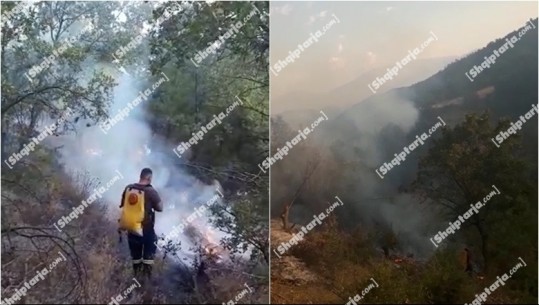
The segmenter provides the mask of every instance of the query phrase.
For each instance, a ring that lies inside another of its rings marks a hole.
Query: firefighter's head
[[[143,168],[140,174],[140,183],[143,184],[151,184],[152,180],[153,171],[149,168]]]

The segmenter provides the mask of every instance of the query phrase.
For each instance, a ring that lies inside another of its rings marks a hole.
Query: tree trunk
[[[482,222],[478,222],[476,225],[477,228],[481,239],[481,251],[483,258],[484,266],[484,270],[486,271],[488,267],[488,239],[488,234],[484,228]]]
[[[285,204],[283,208],[283,211],[281,215],[282,225],[283,223],[283,228],[286,232],[290,233],[290,229],[289,218],[290,205],[289,204]]]
[[[199,122],[199,109],[198,90],[198,74],[196,70],[195,73],[195,86],[194,90],[195,100],[195,124],[198,124]]]
[[[2,121],[1,132],[1,156],[2,160],[6,160],[7,156],[6,155],[6,145],[9,143],[8,138],[8,130],[7,119],[2,118],[3,122]]]
[[[270,250],[266,247],[263,247],[262,252],[265,260],[268,265],[270,263],[269,259],[268,250]]]

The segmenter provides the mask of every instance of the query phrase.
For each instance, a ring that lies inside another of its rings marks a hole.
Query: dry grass
[[[126,239],[119,245],[116,225],[105,217],[104,204],[98,201],[86,208],[83,214],[71,222],[60,232],[54,228],[53,224],[91,194],[95,182],[81,175],[78,182],[63,174],[62,168],[50,162],[43,162],[5,172],[2,178],[2,297],[9,297],[35,274],[36,270],[44,268],[58,257],[60,251],[68,260],[59,264],[29,290],[23,299],[15,303],[109,303],[112,298],[122,293],[134,283]],[[165,304],[169,303],[200,304],[220,304],[233,298],[245,289],[244,282],[254,291],[244,295],[238,303],[266,303],[269,297],[268,284],[268,268],[237,263],[222,270],[215,268],[206,272],[207,281],[201,281],[196,268],[180,269],[177,262],[159,257],[155,263],[153,285],[133,290],[121,304]],[[26,162],[37,162],[27,158]],[[73,185],[82,185],[81,189]]]
[[[375,244],[368,234],[359,230],[352,233],[344,232],[337,228],[336,223],[329,222],[305,235],[304,241],[295,246],[279,259],[276,255],[272,255],[271,303],[290,304],[296,303],[317,304],[343,304],[348,302],[348,298],[360,293],[372,283],[371,277],[380,285],[369,291],[359,303],[406,303],[410,304],[471,303],[477,294],[497,279],[495,274],[489,275],[484,279],[469,276],[463,270],[454,249],[439,251],[427,261],[404,260],[401,264],[385,258],[383,254],[375,251]],[[526,294],[523,290],[513,289],[508,285],[489,296],[487,303],[519,303],[526,302]],[[277,236],[274,243],[272,238],[272,248],[276,249],[279,243],[292,237],[292,235],[285,236],[279,223],[276,221],[272,223],[272,236]],[[316,275],[315,279],[305,280],[304,274],[306,270]],[[293,263],[282,263],[289,260]]]

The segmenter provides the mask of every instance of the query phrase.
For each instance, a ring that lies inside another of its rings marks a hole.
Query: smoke
[[[417,125],[420,113],[413,101],[406,99],[399,95],[397,90],[386,93],[358,104],[352,111],[347,112],[346,119],[353,124],[352,133],[347,141],[353,144],[352,149],[345,150],[345,155],[350,158],[359,158],[364,166],[356,173],[356,178],[359,182],[355,192],[359,202],[356,211],[365,222],[372,224],[379,224],[392,230],[399,241],[401,251],[408,253],[413,253],[420,257],[424,257],[430,254],[434,250],[429,241],[429,228],[432,221],[436,219],[437,211],[433,210],[431,206],[422,205],[418,198],[409,193],[403,192],[402,188],[407,187],[415,178],[419,157],[428,151],[426,145],[411,153],[404,162],[390,172],[381,180],[374,170],[390,160],[414,139],[417,132]],[[360,154],[358,155],[354,147],[359,148]]]
[[[147,167],[151,168],[153,172],[152,184],[159,193],[164,204],[164,213],[156,213],[156,233],[160,236],[169,234],[195,211],[194,209],[206,203],[217,194],[217,190],[220,186],[217,181],[212,185],[206,185],[183,171],[177,166],[181,161],[172,151],[173,144],[168,143],[157,135],[153,135],[149,126],[145,119],[145,109],[151,100],[151,96],[132,109],[124,119],[111,127],[106,133],[98,126],[86,127],[87,121],[79,120],[76,125],[76,134],[60,136],[60,161],[74,178],[81,173],[98,180],[103,187],[120,172],[123,178],[111,185],[103,195],[102,201],[108,208],[107,218],[116,223],[120,212],[119,206],[122,192],[127,184],[138,182],[141,169]],[[129,75],[116,73],[115,77],[118,84],[114,89],[113,100],[107,115],[111,118],[126,107],[129,102],[135,100],[140,92],[152,87],[153,83],[138,80]],[[205,234],[212,230],[211,234],[219,239],[225,235],[210,228],[208,214],[195,219],[192,224]],[[173,238],[173,242],[181,242],[183,254],[179,258],[192,258],[194,253],[188,249],[193,246],[193,241],[184,234],[178,234],[177,240]],[[218,243],[218,239],[210,242]],[[217,202],[221,203],[220,196]]]
[[[407,253],[413,253],[420,257],[424,257],[432,253],[433,249],[429,241],[429,223],[436,218],[431,206],[422,205],[419,199],[411,194],[403,192],[402,188],[408,186],[414,179],[417,171],[418,159],[422,153],[426,153],[426,146],[420,148],[415,151],[401,164],[390,172],[382,179],[373,171],[385,162],[390,162],[395,153],[402,151],[403,147],[408,145],[417,132],[417,125],[420,114],[413,101],[409,100],[398,95],[395,90],[363,102],[356,107],[357,111],[350,114],[356,131],[354,136],[358,139],[354,143],[361,151],[360,155],[361,161],[365,166],[356,174],[360,182],[356,193],[358,198],[364,198],[357,207],[357,211],[363,220],[371,224],[376,223],[392,230],[395,234],[399,242],[400,251]]]
[[[326,184],[310,188],[317,189],[317,197],[330,198],[335,195],[341,197],[345,204],[342,210],[336,212],[344,226],[352,228],[361,223],[378,233],[388,229],[394,232],[399,242],[399,251],[414,254],[418,257],[426,257],[434,250],[429,240],[433,231],[431,225],[437,218],[437,211],[430,205],[421,204],[419,199],[411,194],[402,190],[414,180],[417,170],[418,158],[428,150],[427,145],[418,148],[401,164],[381,179],[374,171],[385,162],[390,162],[392,158],[413,140],[418,132],[418,121],[420,117],[420,111],[412,101],[403,97],[395,90],[375,96],[355,105],[338,116],[329,117],[328,124],[309,134],[311,143],[317,145],[324,155],[332,156],[338,164],[353,164],[353,170],[348,169],[340,172],[340,176],[334,177],[338,181],[330,190]],[[281,168],[300,172],[308,156],[291,154],[284,160],[288,165]],[[296,206],[291,214],[292,221],[309,221],[309,217],[312,213],[312,207]],[[289,182],[279,188],[272,184],[272,197],[287,198],[292,190],[285,185],[295,185]],[[314,175],[336,175],[335,170],[325,173],[323,168]],[[305,194],[301,197],[317,200],[309,194]],[[285,194],[273,193],[274,187]],[[279,181],[278,178],[271,181]],[[341,194],[336,194],[340,190]]]

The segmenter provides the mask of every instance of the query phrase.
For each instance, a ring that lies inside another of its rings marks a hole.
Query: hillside
[[[439,115],[450,127],[463,121],[466,114],[488,112],[493,123],[505,118],[514,120],[527,111],[538,99],[536,90],[537,82],[537,28],[533,29],[528,24],[450,64],[446,68],[425,80],[411,86],[396,89],[370,97],[343,112],[323,128],[319,138],[328,143],[351,143],[342,149],[351,151],[364,149],[361,145],[362,130],[375,126],[374,131],[381,134],[373,143],[377,148],[378,160],[388,159],[397,147],[406,145],[417,135],[428,129]],[[508,39],[522,31],[525,27],[531,28],[514,47],[502,55],[493,66],[480,74],[472,83],[465,75],[474,65],[480,65],[483,60]],[[531,162],[537,162],[534,153],[537,146],[537,120],[526,124],[522,132],[525,139],[523,153],[529,157]],[[396,143],[390,127],[394,125],[403,136]],[[412,171],[417,155],[406,165]],[[403,110],[398,114],[389,112],[395,107]],[[337,133],[341,135],[336,139],[331,136]],[[404,175],[413,176],[413,172]],[[330,142],[324,139],[333,138]],[[536,18],[532,23],[537,24]],[[366,166],[375,166],[370,163]]]
[[[313,302],[320,292],[328,299],[338,296],[336,303],[346,303],[349,298],[365,290],[373,278],[379,285],[364,296],[364,303],[409,303],[430,304],[471,302],[476,294],[513,266],[525,261],[527,266],[503,288],[488,296],[488,304],[537,302],[537,115],[532,115],[518,132],[500,145],[493,145],[492,139],[509,128],[510,124],[529,111],[537,101],[537,18],[529,29],[514,46],[499,57],[494,65],[478,74],[472,82],[466,75],[514,35],[522,31],[522,27],[450,64],[438,73],[418,83],[374,95],[348,108],[319,127],[272,169],[272,231],[281,236],[285,228],[278,217],[285,218],[297,228],[310,222],[314,214],[324,211],[327,201],[338,195],[345,205],[334,212],[334,219],[325,222],[306,235],[304,240],[281,256],[303,265],[332,287],[323,287],[319,281],[294,290],[295,296],[274,297],[272,301],[293,300]],[[485,200],[486,194],[497,195],[486,207],[453,231],[444,228],[457,222],[470,208],[470,204]],[[278,119],[272,126],[272,143],[280,148],[295,130]],[[445,231],[449,236],[437,245],[432,239]],[[416,139],[424,134],[428,135],[422,143]],[[292,291],[281,285],[279,291]],[[273,255],[271,264],[280,260]],[[280,276],[274,282],[284,282]],[[318,293],[311,292],[313,285]]]
[[[242,303],[264,303],[269,299],[268,220],[268,176],[259,173],[258,161],[268,150],[268,60],[269,55],[268,2],[250,2],[126,1],[122,2],[2,1],[1,88],[2,149],[1,264],[2,304],[177,304],[226,303],[233,299]],[[136,197],[138,215],[132,219],[136,226],[144,224],[143,236],[127,238],[126,232],[119,233],[119,220],[132,203],[120,205],[126,187],[135,183],[146,186]],[[223,58],[211,53],[203,58],[199,55],[237,23],[235,19],[249,16],[240,34],[219,49],[227,55]],[[138,273],[139,266],[152,271],[150,279]],[[159,196],[149,190],[150,184]]]

